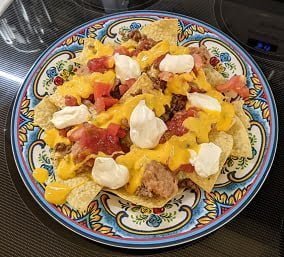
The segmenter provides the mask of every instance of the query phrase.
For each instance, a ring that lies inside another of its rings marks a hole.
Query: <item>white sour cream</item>
[[[126,82],[124,81],[133,78],[137,78],[140,76],[141,72],[140,67],[137,61],[128,56],[124,55],[115,54],[114,57],[115,65],[115,69],[116,77],[121,80],[122,83]]]
[[[95,181],[100,185],[112,189],[117,189],[125,185],[129,180],[129,173],[128,169],[124,165],[120,165],[116,163],[114,159],[106,157],[97,157],[95,160],[94,165],[92,169],[92,176]]]
[[[205,178],[218,172],[219,170],[219,162],[220,156],[222,151],[220,147],[210,142],[211,143],[206,143],[200,144],[200,148],[198,152],[197,152],[193,150],[189,150],[191,155],[190,158],[189,162],[194,166],[196,173],[200,176]]]
[[[194,92],[196,93],[188,93],[187,96],[189,103],[193,106],[202,109],[213,111],[221,112],[221,106],[219,102],[214,98],[205,94]]]
[[[182,73],[189,72],[193,69],[194,65],[194,58],[190,55],[185,55],[187,54],[181,55],[173,55],[167,54],[160,63],[159,67],[160,71],[165,71],[175,73]]]
[[[141,148],[153,148],[159,144],[159,140],[167,129],[167,127],[163,120],[155,116],[155,113],[151,109],[146,106],[145,100],[141,100],[131,113],[130,120],[130,137],[133,143],[137,146]]]
[[[67,106],[65,107],[61,110],[54,113],[51,121],[54,125],[56,128],[61,129],[71,126],[75,125],[80,124],[89,120],[91,116],[91,115],[86,106],[82,104],[83,105],[77,106]]]

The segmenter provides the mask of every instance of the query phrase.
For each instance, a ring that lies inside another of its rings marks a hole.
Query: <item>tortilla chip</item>
[[[235,110],[235,114],[236,114],[243,124],[245,128],[249,128],[250,126],[250,120],[249,118],[245,113],[243,108],[244,102],[243,100],[240,100],[232,102],[233,106]]]
[[[71,191],[67,197],[67,202],[75,209],[80,210],[78,211],[83,211],[87,210],[88,205],[89,205],[99,192],[101,191],[102,187],[97,184],[93,181],[91,180],[77,187],[76,187]]]
[[[34,123],[39,126],[45,130],[53,128],[55,126],[51,123],[50,119],[51,120],[54,113],[54,112],[58,111],[58,108],[50,101],[50,97],[46,96],[40,102],[35,108],[34,113]]]
[[[49,96],[49,98],[50,102],[51,102],[57,107],[62,109],[62,108],[66,106],[65,104],[65,100],[64,96],[60,95],[57,91],[55,93]]]
[[[234,143],[231,155],[238,157],[245,157],[249,158],[252,157],[252,150],[249,137],[248,132],[244,125],[238,116],[236,116],[234,125],[227,131],[227,133],[233,136]]]
[[[210,65],[207,66],[203,68],[206,78],[206,79],[213,87],[217,87],[215,86],[223,84],[226,82],[226,79],[217,71]]]
[[[225,162],[230,155],[233,145],[233,137],[230,135],[222,131],[219,132],[215,131],[210,133],[209,138],[210,138],[210,142],[212,142],[218,146],[222,149],[222,152],[220,158],[219,167],[219,171],[216,173],[212,175],[207,178],[200,177],[196,172],[189,173],[187,172],[182,172],[179,176],[179,180],[181,180],[185,178],[189,178],[190,179],[201,188],[205,190],[207,192],[211,192],[219,176]]]
[[[105,191],[114,193],[115,194],[125,200],[129,201],[134,204],[143,206],[149,208],[160,208],[162,207],[176,195],[182,192],[183,190],[184,189],[179,189],[179,191],[175,193],[171,196],[168,198],[151,198],[134,195],[130,195],[129,192],[128,194],[124,188],[121,188],[119,189],[114,190],[110,189],[104,189]]]
[[[152,80],[149,77],[146,73],[143,73],[137,80],[130,88],[131,89],[127,90],[120,100],[122,102],[126,100],[129,97],[133,95],[135,95],[143,93],[152,93],[152,92],[154,89]]]
[[[166,41],[170,43],[170,44],[177,45],[178,24],[178,20],[176,19],[163,19],[159,20],[149,24],[142,28],[141,33],[152,39],[156,41]]]
[[[93,54],[93,50],[95,39],[91,38],[85,38],[84,41],[83,49],[82,50],[76,58],[72,59],[73,62],[75,62],[79,64],[85,64],[88,56],[94,55]]]
[[[83,173],[77,174],[76,177],[70,179],[64,180],[60,178],[56,174],[56,181],[66,185],[70,187],[71,188],[75,188],[91,180],[90,173],[91,172],[85,172]]]

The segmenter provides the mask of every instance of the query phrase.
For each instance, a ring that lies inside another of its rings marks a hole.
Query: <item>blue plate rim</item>
[[[263,184],[270,170],[276,152],[278,139],[278,115],[274,97],[268,82],[260,68],[248,52],[233,39],[220,30],[207,23],[188,16],[176,13],[163,11],[149,10],[141,10],[137,11],[129,11],[116,13],[93,19],[69,31],[55,41],[39,56],[30,69],[16,95],[12,110],[11,121],[11,125],[15,124],[19,108],[20,101],[28,86],[27,82],[38,66],[38,63],[52,52],[57,44],[70,36],[70,35],[88,27],[92,24],[101,21],[108,20],[109,18],[118,19],[126,15],[131,16],[136,16],[140,14],[152,16],[161,16],[165,15],[174,18],[181,18],[195,23],[208,28],[213,32],[222,37],[241,54],[243,58],[247,59],[252,68],[257,72],[266,92],[266,96],[270,104],[270,109],[271,120],[270,129],[271,129],[269,138],[272,143],[270,148],[266,155],[270,160],[262,166],[261,171],[256,178],[249,192],[232,208],[217,221],[212,224],[207,225],[200,229],[198,233],[194,232],[176,235],[173,241],[171,236],[165,239],[161,238],[152,241],[124,239],[122,240],[116,237],[112,237],[92,232],[86,233],[82,227],[65,217],[60,217],[54,206],[47,203],[40,194],[35,186],[29,179],[23,168],[24,164],[18,157],[19,153],[16,143],[17,142],[17,126],[11,126],[11,134],[12,150],[16,165],[20,175],[26,187],[33,197],[48,214],[64,226],[78,234],[87,238],[107,245],[125,248],[142,249],[149,249],[169,247],[189,242],[209,234],[226,224],[243,210],[255,196]]]

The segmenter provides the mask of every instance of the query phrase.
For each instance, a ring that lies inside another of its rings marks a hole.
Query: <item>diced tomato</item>
[[[129,89],[136,81],[136,79],[134,78],[129,79],[125,80],[125,85],[127,85]]]
[[[83,125],[70,133],[68,137],[71,141],[75,143],[72,148],[72,153],[75,159],[81,159],[85,157],[89,154],[97,154],[98,152],[102,152],[111,155],[113,152],[122,151],[118,136],[113,133],[118,133],[117,128],[119,129],[119,125],[116,126],[115,124],[106,129],[100,128],[88,123],[84,123]]]
[[[119,100],[112,97],[103,97],[104,102],[105,106],[105,109],[107,109],[117,103]]]
[[[180,166],[176,171],[176,172],[180,171],[189,172],[190,173],[194,171],[194,167],[190,164],[184,164]]]
[[[134,78],[130,79],[129,79],[125,81],[125,83],[120,85],[119,88],[120,95],[123,95],[136,81],[136,79]]]
[[[95,99],[95,108],[97,112],[99,112],[104,111],[106,106],[105,107],[105,102],[103,97],[99,97]]]
[[[124,129],[120,128],[117,134],[117,135],[119,138],[123,138],[127,135],[127,131]]]
[[[203,65],[202,57],[198,54],[194,54],[196,53],[192,54],[192,55],[194,59],[194,65],[197,70],[199,70]]]
[[[125,55],[130,56],[130,52],[129,51],[126,47],[122,46],[119,46],[115,48],[114,53],[117,53],[121,55]]]
[[[95,82],[94,85],[94,97],[95,99],[101,97],[105,96],[109,96],[110,94],[110,90],[111,92],[112,85],[105,83],[99,82]]]
[[[108,126],[107,130],[109,134],[115,136],[117,135],[120,128],[120,125],[112,123]]]
[[[119,87],[119,91],[120,95],[122,95],[130,88],[125,84],[121,84]]]
[[[249,90],[245,82],[245,77],[242,75],[235,75],[224,84],[220,85],[217,86],[216,89],[221,92],[223,93],[231,91],[233,91],[235,92],[243,98],[247,98],[249,95]]]
[[[114,66],[114,62],[112,58],[113,57],[103,56],[105,57],[94,58],[88,61],[87,66],[91,72],[104,72],[109,69],[113,67]]]
[[[169,121],[167,123],[168,130],[172,135],[181,136],[188,132],[188,129],[183,126],[183,121],[189,117],[195,117],[197,113],[197,109],[193,108],[190,108],[190,109],[182,111],[176,113],[173,118]]]
[[[78,104],[77,100],[74,96],[68,95],[67,95],[64,97],[65,101],[65,105],[68,106],[78,106]]]
[[[169,79],[173,77],[173,73],[165,71],[162,72],[161,71],[159,75],[158,75],[161,80],[165,81],[169,81]]]
[[[134,49],[134,50],[130,52],[130,56],[136,56],[143,50],[138,49]]]

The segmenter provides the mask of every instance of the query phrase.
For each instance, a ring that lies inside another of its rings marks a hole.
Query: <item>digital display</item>
[[[248,42],[248,45],[256,49],[261,50],[267,52],[276,52],[277,48],[277,46],[270,43],[255,39],[249,38],[247,44]]]

